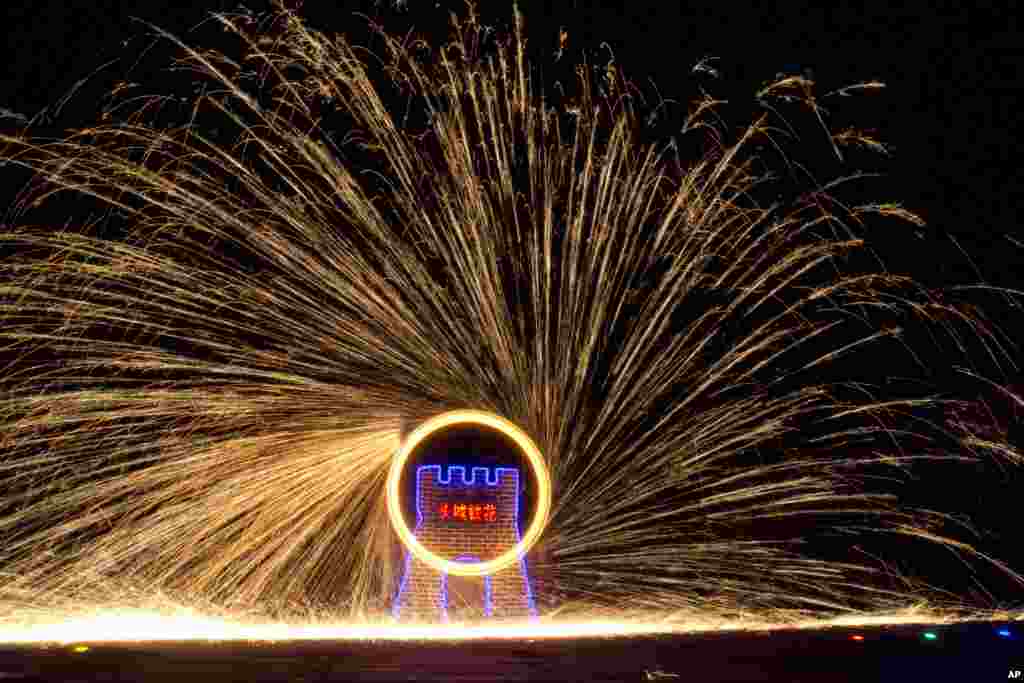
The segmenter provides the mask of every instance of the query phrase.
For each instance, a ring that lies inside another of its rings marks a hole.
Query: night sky
[[[684,103],[699,94],[690,68],[704,57],[717,57],[718,92],[750,94],[780,73],[802,73],[818,81],[823,91],[865,80],[882,80],[889,88],[851,106],[860,126],[876,129],[894,154],[884,169],[890,176],[879,199],[898,201],[927,219],[925,228],[869,229],[865,237],[893,272],[907,273],[928,284],[949,286],[983,279],[995,285],[1024,288],[1024,236],[1019,210],[1024,182],[1019,156],[1024,136],[1018,123],[1021,100],[1020,69],[1024,65],[1017,3],[987,3],[984,11],[962,2],[934,3],[926,15],[879,4],[871,11],[810,7],[797,3],[752,3],[636,1],[612,4],[569,0],[561,3],[521,2],[531,44],[555,52],[559,27],[566,28],[568,49],[585,52],[592,63],[606,63],[610,53],[633,81]],[[211,23],[198,27],[208,11],[237,9],[238,2],[215,0],[186,7],[166,0],[6,0],[0,13],[7,36],[0,65],[4,87],[0,93],[0,125],[10,131],[34,116],[40,130],[56,132],[94,120],[101,95],[153,42],[141,20],[157,24],[195,45],[210,45],[221,32]],[[462,9],[462,2],[409,1],[410,10],[322,0],[308,2],[300,13],[316,28],[337,32],[353,25],[352,11],[363,10],[387,16],[386,26],[402,32],[409,26],[433,36],[446,36],[447,8]],[[1008,474],[1007,478],[961,494],[974,503],[985,524],[996,525],[1013,509],[1022,477]],[[1024,315],[996,297],[993,316],[1011,332],[1024,322]],[[486,0],[480,14],[502,26],[510,24],[510,3]],[[96,73],[63,108],[55,105],[78,82],[112,60],[121,60]],[[1010,545],[1014,526],[1007,522],[993,549]],[[5,205],[18,188],[6,182]],[[243,4],[257,11],[264,5],[254,1]],[[1021,383],[1020,371],[1010,381]]]
[[[573,0],[563,3],[522,3],[531,42],[556,44],[557,26],[568,29],[568,48],[585,49],[595,63],[607,60],[606,42],[633,81],[654,81],[664,98],[690,98],[694,86],[687,78],[691,65],[710,55],[730,88],[747,93],[779,72],[811,74],[825,88],[878,78],[889,85],[879,106],[868,107],[865,125],[877,129],[893,151],[892,172],[898,198],[929,221],[921,235],[885,236],[876,241],[894,261],[892,268],[905,268],[926,279],[974,279],[973,269],[947,237],[953,235],[989,281],[999,284],[1020,284],[1013,268],[1023,253],[1000,236],[1008,232],[1020,235],[1018,203],[1024,181],[1017,153],[1023,136],[1017,120],[1021,93],[1019,70],[1024,60],[1019,46],[1020,18],[1012,3],[986,3],[982,10],[963,3],[932,3],[927,13],[889,7],[840,9],[786,3],[783,9],[718,2],[651,2],[601,3]],[[81,79],[112,58],[134,59],[150,40],[136,18],[156,24],[184,37],[187,32],[209,39],[217,30],[197,26],[209,11],[235,9],[239,3],[220,0],[189,4],[161,1],[8,0],[0,12],[7,35],[1,64],[4,87],[0,107],[30,117],[58,101]],[[408,25],[434,35],[447,24],[447,8],[461,8],[463,3],[413,2],[399,12],[372,2],[307,2],[301,13],[315,26],[334,31],[353,25],[352,11],[363,10],[389,17],[389,26]],[[88,86],[81,97],[73,98],[59,119],[69,125],[97,105]],[[507,25],[510,13],[505,2],[485,2],[480,13]],[[245,5],[259,11],[259,1]]]

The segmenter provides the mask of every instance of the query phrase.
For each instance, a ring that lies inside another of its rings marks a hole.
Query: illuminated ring
[[[515,563],[528,551],[539,538],[547,520],[551,505],[551,484],[547,468],[539,449],[528,435],[512,423],[491,413],[473,410],[459,410],[443,413],[425,421],[405,439],[392,462],[387,483],[387,500],[389,517],[398,536],[407,549],[420,560],[437,571],[459,576],[482,576],[492,574]],[[510,550],[489,561],[468,563],[447,560],[431,552],[417,540],[406,524],[402,510],[400,490],[401,475],[407,460],[419,444],[432,433],[456,425],[479,425],[494,429],[514,441],[528,461],[538,485],[538,493],[532,522],[518,543]]]

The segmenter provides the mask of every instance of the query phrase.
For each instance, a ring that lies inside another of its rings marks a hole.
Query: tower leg
[[[537,616],[532,597],[532,588],[529,584],[525,561],[520,561],[494,574],[491,578],[492,617],[498,619],[514,619],[533,618]]]
[[[405,562],[405,566],[398,594],[394,601],[392,613],[395,618],[404,621],[422,621],[437,622],[443,619],[440,591],[440,578],[438,573],[407,552]]]

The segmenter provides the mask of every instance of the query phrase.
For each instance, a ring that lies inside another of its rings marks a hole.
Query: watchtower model
[[[519,544],[520,474],[518,468],[421,465],[416,470],[416,523],[413,534],[428,551],[445,559],[465,563],[490,561]],[[472,618],[480,616],[499,619],[537,617],[525,558],[520,556],[517,562],[490,575],[470,577],[452,576],[434,569],[407,550],[400,586],[393,604],[393,616],[404,621],[450,621],[453,611],[466,612]]]

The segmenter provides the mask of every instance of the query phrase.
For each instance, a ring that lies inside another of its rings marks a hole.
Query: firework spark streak
[[[782,149],[783,109],[808,113],[834,158],[881,143],[858,130],[831,131],[811,81],[787,76],[756,93],[761,112],[735,140],[717,123],[718,104],[709,97],[695,103],[680,135],[704,145],[698,159],[681,159],[676,144],[642,142],[639,104],[619,70],[580,71],[577,95],[554,105],[537,86],[518,12],[512,37],[484,46],[486,32],[474,15],[454,21],[453,41],[439,51],[380,33],[376,57],[340,37],[325,38],[282,9],[258,26],[229,14],[218,18],[246,46],[244,61],[177,43],[190,78],[208,85],[171,125],[174,97],[123,98],[102,123],[55,141],[4,135],[2,158],[38,173],[39,183],[20,209],[75,194],[106,206],[104,217],[74,227],[4,225],[0,311],[5,359],[0,406],[3,491],[0,556],[7,623],[35,614],[135,608],[160,595],[213,614],[278,615],[330,612],[339,618],[372,619],[388,606],[399,568],[384,495],[388,467],[405,426],[446,410],[479,409],[503,416],[529,433],[547,459],[554,489],[550,522],[531,560],[549,622],[615,606],[660,614],[836,614],[933,604],[942,597],[869,550],[842,559],[818,554],[812,539],[840,534],[847,549],[884,537],[945,546],[969,561],[1011,569],[973,549],[943,513],[901,506],[889,484],[910,472],[926,477],[931,461],[1021,460],[1013,447],[946,430],[927,412],[951,402],[932,393],[892,396],[862,380],[865,349],[903,350],[910,365],[922,350],[904,338],[914,328],[964,367],[968,341],[1008,366],[1007,339],[983,314],[901,276],[852,267],[866,246],[854,229],[868,221],[920,222],[898,204],[839,201],[843,177],[813,183],[791,201],[765,202],[773,174],[758,147]],[[867,82],[832,95],[867,95],[882,85]]]

